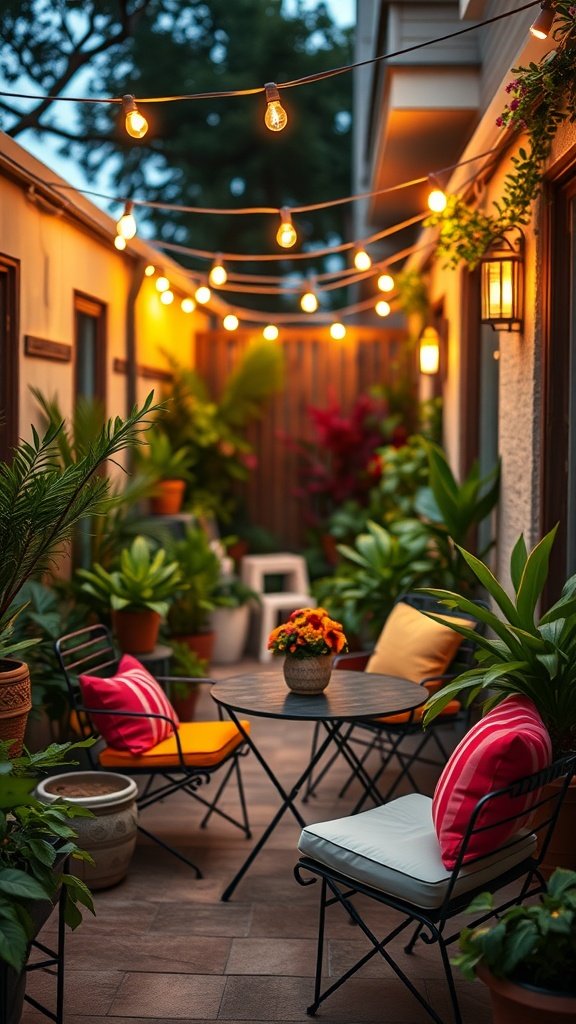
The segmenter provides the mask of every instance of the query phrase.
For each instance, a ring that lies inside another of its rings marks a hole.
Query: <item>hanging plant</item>
[[[469,205],[458,195],[450,196],[445,210],[428,218],[425,226],[439,226],[438,254],[448,258],[448,265],[455,267],[463,260],[473,268],[493,241],[512,228],[530,223],[532,203],[541,191],[545,165],[556,133],[561,124],[576,121],[576,64],[574,47],[576,43],[576,5],[560,0],[556,3],[556,19],[553,37],[557,43],[557,49],[548,53],[537,63],[513,69],[514,78],[505,87],[510,99],[496,123],[502,129],[512,132],[525,132],[528,137],[528,145],[511,158],[514,169],[505,176],[501,200],[492,202],[493,212],[485,212]]]

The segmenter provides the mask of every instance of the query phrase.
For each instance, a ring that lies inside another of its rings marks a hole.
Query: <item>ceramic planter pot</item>
[[[572,1024],[576,1019],[576,996],[550,992],[536,987],[520,985],[505,979],[495,978],[487,968],[481,965],[477,969],[477,974],[490,989],[493,1024],[548,1024]]]
[[[333,655],[327,654],[302,659],[286,656],[283,665],[284,678],[290,690],[296,693],[312,695],[322,692],[328,685],[332,671]]]
[[[25,730],[28,716],[32,706],[31,691],[31,684],[28,665],[19,661],[3,658],[0,662],[0,740],[15,740],[10,751],[12,757],[21,755],[22,751]]]
[[[97,890],[115,885],[125,877],[135,848],[137,835],[137,783],[132,779],[121,774],[96,771],[64,773],[42,780],[37,787],[36,793],[39,799],[47,803],[60,799],[88,808],[96,817],[72,819],[71,825],[77,833],[79,847],[89,852],[95,861],[94,865],[72,860],[71,869],[92,889]]]
[[[184,480],[174,479],[159,481],[155,488],[154,494],[150,497],[150,511],[155,515],[171,515],[179,513],[183,502],[186,484]]]
[[[231,664],[241,659],[246,644],[250,617],[250,609],[248,604],[233,608],[216,608],[212,614],[212,624],[215,635],[215,640],[213,654],[213,660],[215,664]]]
[[[139,611],[124,610],[112,612],[113,629],[121,651],[125,653],[140,654],[151,653],[156,645],[161,621],[160,615],[152,610],[143,609]]]

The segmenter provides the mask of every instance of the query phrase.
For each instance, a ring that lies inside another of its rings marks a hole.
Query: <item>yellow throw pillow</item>
[[[454,657],[464,638],[447,626],[443,626],[407,604],[400,602],[394,606],[377,641],[375,649],[366,666],[366,672],[379,673],[404,678],[418,683],[427,678],[444,674]],[[448,622],[457,622],[474,629],[475,624],[469,620],[442,614],[442,618]]]

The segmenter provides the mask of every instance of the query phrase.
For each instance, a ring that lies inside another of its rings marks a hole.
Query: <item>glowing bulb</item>
[[[155,272],[155,268],[153,264],[148,264],[145,268],[144,272],[145,276],[149,277],[153,276]]]
[[[341,340],[345,337],[347,332],[345,325],[339,322],[335,322],[331,324],[329,331],[331,338],[335,340]]]
[[[439,335],[435,328],[431,327],[426,327],[421,336],[419,344],[419,364],[421,373],[430,375],[437,374],[439,370],[440,352]]]
[[[386,300],[381,300],[376,303],[375,308],[375,312],[381,317],[386,317],[390,314],[391,310],[390,304]]]
[[[160,296],[160,300],[163,304],[168,305],[172,303],[174,299],[174,295],[172,291],[168,289],[162,292]]]
[[[195,301],[191,298],[187,297],[181,300],[181,308],[184,313],[189,314],[195,310],[196,306]]]
[[[536,38],[542,40],[547,39],[552,28],[555,15],[554,7],[550,0],[542,0],[540,12],[530,28],[531,34]]]
[[[239,321],[237,316],[233,314],[229,314],[224,317],[223,322],[223,327],[228,331],[235,331],[239,325]]]
[[[169,282],[168,278],[162,275],[163,276],[159,276],[156,282],[156,288],[159,292],[163,292],[169,289]]]
[[[211,292],[209,288],[205,285],[201,285],[196,289],[195,296],[196,302],[200,304],[205,304],[209,302],[211,297]]]
[[[268,129],[275,132],[283,130],[286,126],[288,119],[285,109],[281,105],[279,92],[275,83],[266,83],[265,88],[267,105],[265,115],[265,124]]]
[[[447,198],[445,193],[440,189],[433,189],[428,196],[428,205],[430,210],[436,213],[440,213],[445,210],[447,203]]]
[[[125,120],[125,127],[128,134],[132,137],[138,139],[142,138],[148,130],[148,123],[145,117],[139,112],[133,95],[128,94],[123,97],[122,103]]]
[[[392,276],[386,273],[380,275],[377,282],[378,289],[384,292],[388,292],[394,290],[394,280]]]
[[[125,205],[123,214],[117,223],[117,228],[118,234],[128,240],[132,239],[136,235],[137,227],[135,219],[132,212],[133,207],[133,203],[129,201],[125,203]]]
[[[126,249],[127,243],[125,238],[121,234],[117,234],[114,240],[114,244],[117,250],[122,251]]]
[[[358,249],[354,255],[354,266],[360,271],[366,271],[371,267],[372,263],[370,255],[363,249]]]
[[[297,242],[297,233],[292,223],[290,212],[285,207],[280,212],[281,222],[276,235],[277,243],[284,248],[291,248]]]
[[[273,324],[270,324],[265,326],[262,333],[264,338],[269,341],[273,341],[277,340],[279,335],[279,331],[277,326]]]
[[[220,257],[217,257],[212,266],[209,276],[209,280],[212,285],[217,287],[226,283],[228,277],[227,272],[222,262]]]
[[[313,291],[307,291],[301,296],[300,304],[303,311],[309,313],[314,313],[318,307],[318,300]]]

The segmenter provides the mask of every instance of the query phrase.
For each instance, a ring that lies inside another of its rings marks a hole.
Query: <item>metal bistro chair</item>
[[[535,774],[523,778],[511,785],[480,798],[472,812],[455,865],[451,871],[444,867],[432,819],[430,798],[413,793],[361,814],[305,827],[298,844],[302,856],[295,868],[296,881],[305,886],[321,880],[316,973],[313,1003],[306,1010],[313,1017],[321,1004],[378,953],[436,1024],[446,1023],[394,957],[391,943],[408,932],[409,939],[403,951],[411,955],[417,940],[438,948],[448,988],[454,1023],[463,1024],[447,948],[459,937],[460,927],[447,934],[451,919],[463,912],[481,891],[497,892],[514,881],[520,886],[516,898],[503,892],[494,910],[480,914],[467,926],[474,928],[511,906],[546,890],[546,882],[540,870],[570,780],[576,768],[576,757],[570,756]],[[338,904],[368,940],[369,951],[322,992],[322,967],[327,908]],[[369,898],[397,913],[398,921],[380,940],[367,925],[355,903],[356,896]],[[467,849],[473,849],[474,839],[517,821],[519,826],[506,841],[496,840],[489,854],[467,858]],[[532,819],[528,829],[522,826],[527,816],[525,800],[528,794],[535,794],[528,816]],[[493,820],[484,824],[483,813],[492,804]],[[563,778],[563,785],[547,787],[547,783]],[[534,825],[534,811],[539,822]]]
[[[84,736],[99,736],[91,716],[109,714],[131,718],[154,718],[170,722],[174,736],[160,745],[165,749],[161,755],[147,753],[136,755],[99,744],[87,751],[93,769],[110,770],[147,779],[138,797],[138,808],[142,810],[178,792],[184,792],[207,809],[199,827],[204,828],[212,814],[216,814],[242,831],[247,839],[251,837],[239,759],[249,752],[241,734],[232,721],[223,720],[222,713],[216,722],[181,723],[180,729],[164,715],[124,710],[110,710],[88,707],[83,704],[78,678],[82,673],[104,678],[114,676],[119,662],[108,628],[99,624],[67,634],[56,641],[55,650],[67,684],[71,709]],[[234,775],[237,784],[241,815],[239,821],[217,806],[228,782]],[[190,859],[139,823],[138,830],[193,869],[199,879],[202,872]],[[201,785],[210,781],[212,775],[221,770],[223,776],[212,801],[203,798],[198,791]],[[211,679],[186,679],[171,677],[158,677],[158,682],[214,683]]]
[[[356,778],[362,783],[360,772],[367,769],[367,761],[375,751],[380,757],[377,769],[370,775],[374,788],[395,757],[399,765],[399,770],[385,793],[381,794],[381,802],[390,800],[403,780],[407,779],[415,793],[421,791],[413,770],[419,763],[441,769],[449,757],[442,734],[444,728],[460,726],[466,730],[470,720],[470,709],[464,709],[458,700],[453,700],[424,731],[422,727],[422,707],[412,712],[351,725],[341,738],[341,745],[307,787],[304,799],[310,797],[339,755],[346,757],[346,746],[352,742],[364,748],[358,766],[351,766],[351,773],[338,794],[342,798]],[[415,685],[425,686],[431,694],[462,672],[472,667],[476,645],[469,639],[464,637],[445,673],[420,679]],[[394,606],[402,603],[422,612],[430,612],[471,622],[473,617],[448,608],[434,598],[424,594],[408,593],[399,597]],[[334,669],[364,671],[373,653],[371,650],[338,655],[334,662]],[[372,791],[365,787],[351,813],[356,813],[361,810]],[[485,631],[484,622],[474,618],[475,632],[482,636]],[[318,726],[313,735],[313,751],[318,741]],[[435,756],[428,756],[428,747],[436,747]],[[484,601],[474,601],[479,608],[488,608]]]

